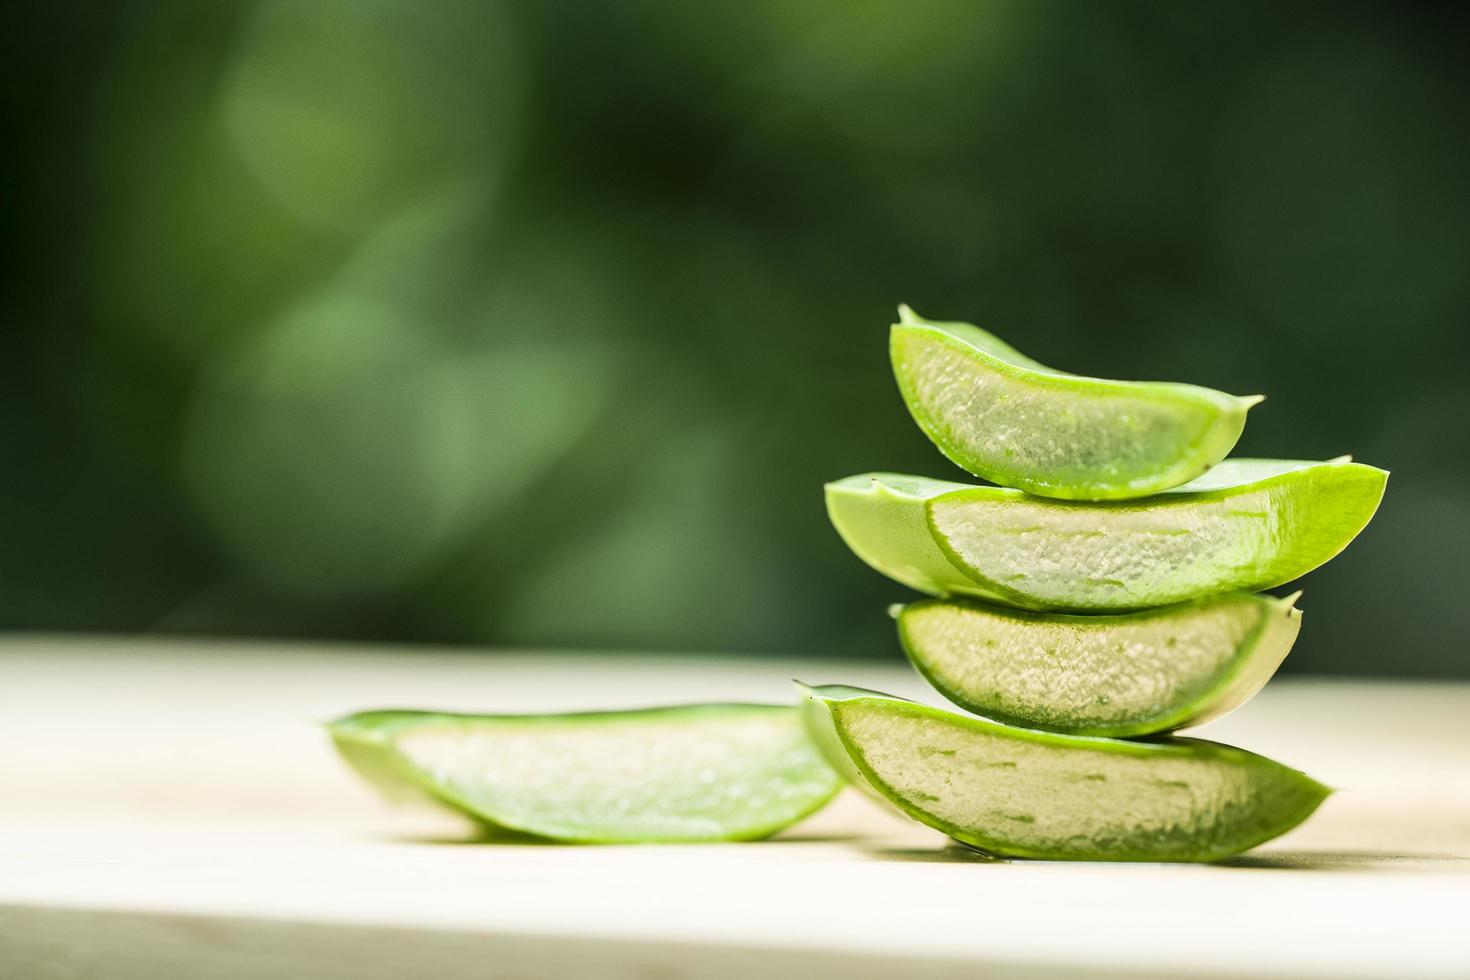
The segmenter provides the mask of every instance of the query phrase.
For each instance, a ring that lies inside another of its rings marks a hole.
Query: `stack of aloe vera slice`
[[[808,722],[830,760],[853,781],[927,825],[995,855],[1060,859],[1205,861],[1228,857],[1279,835],[1309,817],[1330,790],[1296,770],[1238,748],[1165,734],[1222,715],[1248,700],[1269,680],[1291,648],[1301,624],[1296,598],[1258,594],[1302,576],[1336,555],[1370,522],[1384,491],[1388,473],[1344,458],[1325,461],[1226,459],[1258,401],[1185,384],[1112,381],[1074,376],[1039,364],[976,326],[924,320],[904,306],[891,332],[890,354],[901,394],[918,425],[950,460],[996,487],[878,472],[839,480],[825,488],[830,520],[855,554],[888,577],[934,597],[893,608],[902,645],[913,665],[943,696],[974,715],[943,711],[869,691],[838,687],[806,688]]]

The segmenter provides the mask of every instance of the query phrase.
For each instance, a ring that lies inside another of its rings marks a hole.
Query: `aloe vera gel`
[[[1282,600],[1262,595],[1232,594],[1137,613],[1089,616],[1029,612],[967,600],[923,600],[895,609],[901,645],[917,670],[951,702],[985,717],[1023,727],[1080,735],[1133,736],[1201,724],[1245,702],[1267,682],[1293,646],[1302,621],[1293,596]]]
[[[795,706],[713,704],[565,715],[467,715],[412,711],[374,711],[350,715],[327,726],[337,749],[352,767],[390,798],[426,800],[471,817],[488,828],[568,842],[688,842],[750,840],[769,836],[818,810],[837,792],[842,782],[808,738]]]
[[[1210,861],[1228,857],[1284,833],[1308,817],[1331,791],[1298,771],[1240,749],[1190,738],[1142,742],[1060,735],[1011,727],[855,688],[807,688],[810,722],[819,738],[866,788],[911,817],[962,842],[999,856],[1069,860],[1156,861]]]
[[[1038,363],[982,329],[966,323],[928,321],[904,306],[890,332],[890,357],[900,389],[914,420],[948,458],[977,476],[1038,495],[1068,499],[1123,499],[1143,496],[1183,484],[1225,458],[1240,437],[1249,408],[1261,400],[1179,383],[1113,381],[1072,375]]]
[[[1047,500],[1007,488],[977,486],[884,473],[853,476],[826,486],[828,512],[835,527],[857,556],[899,582],[935,595],[971,595],[1022,608],[1090,612],[1137,610],[1232,591],[1257,591],[1290,582],[1335,556],[1369,523],[1384,493],[1387,472],[1343,459],[1324,462],[1243,459],[1228,461],[1190,484],[1139,501],[1087,504]]]
[[[828,483],[825,500],[832,525],[855,554],[878,572],[934,598],[895,607],[900,643],[916,670],[967,716],[847,687],[806,689],[808,727],[846,777],[921,822],[995,855],[1073,860],[1209,861],[1233,855],[1292,829],[1316,809],[1328,791],[1300,772],[1238,748],[1159,734],[1208,721],[1244,704],[1267,682],[1290,651],[1302,623],[1295,599],[1255,594],[1294,580],[1338,555],[1368,525],[1384,494],[1388,473],[1344,458],[1326,461],[1226,459],[1256,401],[1189,385],[1084,379],[1048,368],[974,325],[924,320],[904,307],[890,334],[890,354],[901,395],[918,426],[950,460],[1000,486],[982,486],[906,474],[869,473]]]

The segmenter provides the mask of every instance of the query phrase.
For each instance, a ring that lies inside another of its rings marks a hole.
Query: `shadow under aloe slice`
[[[691,842],[759,839],[777,832],[820,809],[840,788],[841,780],[809,739],[797,707],[745,704],[708,704],[625,711],[554,715],[469,715],[397,710],[363,712],[331,722],[327,727],[343,758],[388,797],[428,799],[496,828],[569,842]]]
[[[858,784],[911,817],[962,842],[999,856],[1058,860],[1203,862],[1225,859],[1287,832],[1311,815],[1331,791],[1300,772],[1244,750],[1201,740],[1176,738],[1130,741],[1064,735],[1014,728],[855,688],[807,687],[807,718],[815,739]]]
[[[967,471],[997,483],[1054,498],[1088,500],[1136,498],[1183,484],[1226,457],[1241,435],[1249,408],[1261,400],[1258,396],[1243,398],[1199,386],[1175,383],[1114,381],[1073,375],[1039,364],[982,329],[966,323],[928,321],[904,306],[890,332],[890,357],[901,394],[917,424],[945,455]]]
[[[1296,639],[1301,619],[1293,598],[1281,599],[1261,595],[1231,594],[1130,614],[1081,616],[1023,611],[967,600],[924,600],[897,608],[896,616],[901,644],[914,666],[945,697],[962,708],[1006,724],[1069,734],[1120,737],[1145,735],[1203,723],[1231,711],[1257,693],[1277,669]]]
[[[828,515],[848,546],[872,567],[902,583],[931,594],[973,596],[1023,608],[1084,612],[1136,610],[1234,591],[1256,592],[1289,582],[1334,557],[1364,528],[1377,509],[1389,475],[1383,470],[1342,459],[1324,462],[1233,458],[1186,485],[1142,500],[1084,503],[1044,499],[1009,488],[976,486],[895,474],[873,472],[826,485]]]

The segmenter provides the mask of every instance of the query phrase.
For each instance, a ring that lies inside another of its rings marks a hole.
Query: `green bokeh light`
[[[364,228],[408,191],[440,178],[475,173],[484,181],[513,161],[518,142],[520,87],[518,38],[497,5],[446,4],[436,9],[434,19],[422,17],[416,5],[386,0],[264,0],[243,32],[222,93],[223,122],[248,170],[293,214],[314,227],[349,230]]]
[[[1327,457],[1346,452],[1395,471],[1382,515],[1348,554],[1306,583],[1310,623],[1286,669],[1464,673],[1458,544],[1470,524],[1464,439],[1470,201],[1465,178],[1467,77],[1455,11],[1372,2],[1347,7],[1042,0],[585,4],[556,0],[231,0],[201,5],[119,0],[93,19],[41,5],[16,28],[12,214],[0,407],[1,498],[16,528],[0,559],[0,619],[16,627],[194,632],[890,656],[892,585],[854,561],[826,525],[821,482],[876,467],[958,477],[908,421],[886,364],[884,337],[896,303],[984,324],[1042,361],[1100,376],[1180,379],[1269,396],[1242,437],[1242,454]]]

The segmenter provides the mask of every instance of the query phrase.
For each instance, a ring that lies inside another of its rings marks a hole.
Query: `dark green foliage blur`
[[[901,300],[934,317],[976,320],[1041,360],[1085,374],[1191,381],[1269,399],[1252,413],[1240,453],[1320,459],[1344,453],[1395,471],[1378,521],[1337,561],[1304,581],[1305,628],[1288,670],[1470,676],[1470,384],[1470,65],[1462,52],[1467,20],[1459,5],[761,0],[744,3],[410,0],[22,3],[5,31],[6,199],[0,364],[0,627],[347,638],[463,644],[898,656],[885,606],[905,594],[848,555],[823,516],[823,481],[880,467],[957,477],[906,416],[886,365],[886,328]]]

